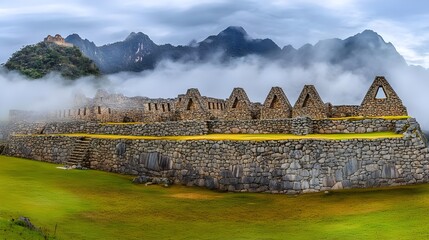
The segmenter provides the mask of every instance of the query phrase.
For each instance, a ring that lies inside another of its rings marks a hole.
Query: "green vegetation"
[[[320,134],[297,135],[289,134],[214,134],[190,136],[140,136],[120,135],[98,134],[72,133],[74,134],[56,134],[52,136],[84,137],[106,139],[119,139],[142,140],[171,140],[178,141],[201,140],[216,140],[245,141],[256,141],[279,140],[296,140],[307,139],[330,140],[338,140],[361,139],[395,138],[400,138],[404,135],[391,132],[374,132],[372,133],[364,133]]]
[[[0,235],[7,239],[44,239],[40,233],[31,231],[10,223],[10,219],[25,216],[30,218],[33,224],[44,229],[49,236],[59,239],[316,239],[427,239],[429,235],[426,224],[429,220],[429,184],[400,187],[336,191],[328,193],[303,194],[296,196],[242,193],[222,193],[194,187],[174,186],[167,188],[156,186],[135,185],[130,182],[133,177],[97,171],[62,170],[56,169],[57,165],[22,159],[0,156]]]
[[[10,70],[16,70],[29,77],[34,79],[41,78],[53,70],[61,73],[61,75],[67,78],[74,79],[84,76],[91,75],[99,75],[100,71],[90,59],[82,55],[81,51],[76,47],[66,47],[51,43],[40,42],[38,44],[26,46],[20,50],[14,53],[5,65],[6,68]]]

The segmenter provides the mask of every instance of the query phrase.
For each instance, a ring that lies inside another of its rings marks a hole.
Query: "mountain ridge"
[[[159,62],[166,59],[174,61],[195,62],[208,62],[216,55],[221,62],[227,62],[232,59],[253,55],[259,56],[271,60],[279,60],[286,65],[308,66],[314,63],[323,62],[338,65],[346,70],[357,71],[367,68],[372,75],[386,73],[386,68],[407,66],[405,60],[396,50],[392,43],[386,43],[379,34],[371,30],[366,30],[344,39],[335,38],[322,40],[313,45],[305,44],[297,49],[291,45],[287,45],[281,48],[275,42],[268,38],[262,39],[253,39],[241,26],[230,26],[215,35],[211,35],[198,42],[194,41],[187,45],[155,44],[149,36],[141,32],[131,32],[123,41],[97,46],[89,39],[83,39],[77,34],[69,35],[65,41],[76,46],[88,57],[94,61],[103,73],[114,73],[122,71],[132,71],[136,72],[154,69]]]

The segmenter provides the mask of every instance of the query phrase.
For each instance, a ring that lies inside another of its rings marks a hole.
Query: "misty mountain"
[[[70,43],[78,47],[83,53],[97,64],[103,73],[114,73],[122,71],[141,71],[149,69],[153,69],[158,62],[165,59],[169,59],[175,61],[204,61],[211,60],[212,57],[221,53],[221,59],[225,61],[231,58],[247,56],[253,54],[264,56],[273,56],[280,53],[281,49],[270,39],[252,39],[242,27],[229,27],[217,35],[209,36],[204,40],[191,46],[174,46],[170,44],[160,45],[155,44],[148,36],[142,33],[132,33],[123,41],[105,45],[98,47],[92,42],[86,39],[82,39],[79,35],[73,34],[65,38],[66,42]]]
[[[308,66],[317,62],[327,63],[340,66],[345,70],[355,72],[359,72],[366,75],[382,75],[388,73],[390,69],[395,68],[407,67],[405,59],[397,52],[393,44],[385,42],[382,37],[372,30],[366,30],[344,40],[338,39],[332,39],[322,40],[314,45],[307,44],[296,50],[292,46],[288,45],[282,49],[283,54],[283,59],[290,64],[295,65]]]
[[[306,67],[316,63],[329,63],[340,67],[345,70],[362,73],[369,76],[386,74],[390,69],[406,67],[407,65],[403,57],[399,54],[391,43],[386,43],[380,35],[373,31],[367,30],[343,40],[339,39],[332,39],[322,40],[314,45],[306,44],[297,49],[289,45],[281,48],[270,39],[254,39],[241,27],[229,27],[215,35],[210,36],[200,42],[194,42],[187,46],[174,46],[170,44],[160,45],[155,44],[148,36],[142,33],[132,33],[123,41],[97,47],[94,43],[75,34],[68,36],[66,42],[71,43],[79,48],[86,56],[94,61],[103,73],[114,73],[122,71],[132,71],[137,72],[155,68],[156,64],[163,60],[181,61],[204,62],[212,60],[214,56],[223,63],[231,59],[253,55],[260,56],[268,60],[278,60],[286,66],[301,66]]]

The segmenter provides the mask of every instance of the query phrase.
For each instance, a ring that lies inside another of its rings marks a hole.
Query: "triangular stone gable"
[[[399,97],[388,82],[383,76],[377,76],[374,80],[363,100],[359,109],[358,114],[362,116],[404,116],[408,115],[406,108]],[[379,93],[383,91],[384,95]],[[377,98],[382,95],[384,97]]]
[[[316,89],[313,85],[305,85],[300,95],[293,108],[292,113],[292,117],[309,117],[313,119],[319,119],[328,117],[327,108],[321,98]]]
[[[204,99],[201,95],[198,89],[194,88],[190,88],[192,89],[188,89],[185,95],[178,95],[178,101],[176,107],[180,120],[203,120],[210,119],[210,113],[209,113]]]
[[[235,120],[242,119],[240,120],[252,119],[251,108],[251,103],[244,89],[240,88],[234,88],[230,96],[226,102],[225,114],[224,118],[228,120]]]
[[[261,119],[282,119],[289,118],[291,117],[292,107],[282,88],[278,87],[272,87],[262,107],[261,112]]]

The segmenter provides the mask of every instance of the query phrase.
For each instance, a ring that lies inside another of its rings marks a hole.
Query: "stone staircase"
[[[73,150],[70,155],[69,159],[66,163],[66,166],[73,168],[87,168],[89,167],[89,163],[87,158],[91,140],[90,138],[80,138],[75,142],[75,146]]]

